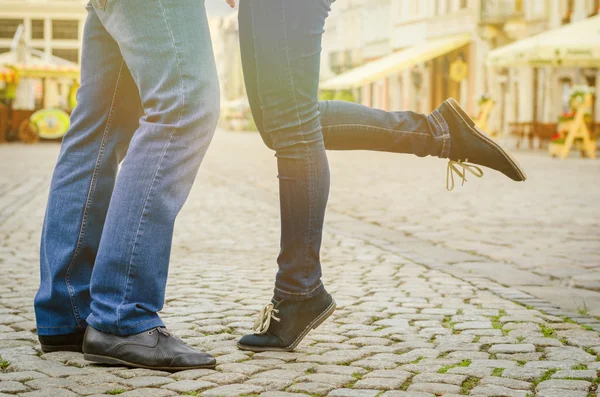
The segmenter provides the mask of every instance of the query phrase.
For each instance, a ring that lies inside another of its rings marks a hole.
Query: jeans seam
[[[446,122],[443,117],[436,108],[431,114],[434,119],[439,126],[442,133],[438,138],[436,135],[436,139],[441,139],[442,143],[441,156],[444,157],[449,157],[449,150],[445,149],[449,140],[450,136],[448,124]],[[438,117],[442,120],[441,123]]]
[[[166,153],[169,147],[176,130],[180,125],[182,120],[183,110],[185,107],[185,97],[182,86],[183,82],[180,64],[180,59],[175,40],[166,15],[162,0],[158,0],[166,27],[169,33],[175,55],[179,84],[179,91],[182,103],[179,113],[177,122],[170,133],[169,138],[162,153],[159,161],[157,165],[144,200],[141,213],[140,218],[133,243],[129,262],[127,266],[127,275],[125,292],[121,304],[117,309],[117,328],[122,329],[131,328],[135,326],[123,327],[120,326],[120,310],[127,300],[127,296],[130,288],[130,279],[131,269],[136,247],[142,224],[144,219],[149,198]],[[153,321],[148,319],[146,322]]]
[[[323,286],[323,284],[321,281],[318,286],[308,291],[300,293],[295,293],[284,290],[275,286],[275,289],[278,291],[289,295],[302,296],[308,295],[315,291]]]
[[[430,137],[432,134],[421,132],[416,131],[412,131],[396,130],[382,127],[360,124],[335,124],[333,125],[323,126],[322,129],[325,130],[337,128],[355,128],[374,129],[382,131],[394,133],[409,134],[415,134],[426,137]]]
[[[84,210],[78,238],[76,245],[75,251],[67,269],[65,276],[65,283],[69,293],[70,301],[75,317],[78,326],[81,326],[81,320],[77,306],[74,301],[74,290],[70,282],[70,277],[71,271],[76,259],[80,252],[86,228],[88,214],[91,203],[92,197],[95,191],[100,163],[103,157],[107,141],[107,134],[111,127],[114,114],[115,104],[118,96],[124,63],[122,59],[108,116],[107,122],[102,135],[101,144],[97,157],[92,176]]]
[[[312,240],[310,231],[314,222],[313,218],[314,208],[314,170],[313,159],[307,144],[305,148],[305,153],[308,163],[309,179],[308,188],[309,196],[308,205],[309,209],[308,226],[304,234],[304,238],[306,246],[304,257],[304,262],[303,277],[307,279],[307,266],[309,258],[310,244]],[[281,3],[282,18],[284,35],[285,51],[285,57],[287,65],[287,71],[294,101],[296,116],[299,124],[299,128],[303,138],[305,141],[305,133],[299,112],[298,100],[297,100],[293,75],[291,71],[291,67],[289,54],[289,50],[287,46],[288,40],[287,22],[285,8],[285,3]]]

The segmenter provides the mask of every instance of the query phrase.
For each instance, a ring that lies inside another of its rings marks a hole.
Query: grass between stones
[[[312,374],[316,373],[316,369],[314,368],[309,368],[305,370],[305,374],[309,375]]]
[[[1,355],[0,358],[0,370],[4,370],[10,366],[10,362],[3,359]]]
[[[579,364],[572,366],[571,370],[588,370],[588,368],[586,364]]]
[[[466,395],[468,395],[471,390],[476,386],[479,380],[478,378],[474,377],[468,377],[463,383],[461,387],[461,394]]]
[[[588,331],[596,332],[593,328],[587,325],[581,325],[582,328]]]
[[[548,326],[544,324],[540,324],[540,327],[545,338],[546,337],[550,337],[554,338],[556,335],[556,333],[554,329],[549,327]]]
[[[411,376],[400,386],[399,390],[402,391],[407,391],[409,386],[412,384],[412,376]]]
[[[500,377],[502,374],[504,370],[504,368],[494,368],[494,370],[492,372],[491,376],[498,377]]]
[[[412,364],[416,364],[420,362],[422,360],[426,358],[423,356],[419,356],[417,359],[412,362]]]
[[[116,389],[108,391],[107,390],[106,394],[111,395],[118,395],[123,393],[126,391],[123,389]],[[194,395],[196,395],[195,393]]]
[[[448,365],[443,367],[438,370],[438,373],[443,374],[447,373],[447,371],[453,368],[458,367],[467,367],[471,364],[471,360],[467,359],[462,361],[458,364],[454,365]]]
[[[507,335],[508,331],[503,329],[502,323],[500,322],[500,318],[505,315],[505,314],[504,310],[500,310],[500,314],[497,316],[491,317],[492,326],[494,329],[498,329],[501,330],[503,335]]]
[[[600,355],[596,355],[595,351],[588,347],[588,348],[583,349],[587,352],[587,353],[592,355],[596,357],[596,361],[600,361]]]
[[[597,391],[600,390],[600,377],[598,377],[593,380],[592,381],[592,385],[589,392],[587,397],[596,397],[600,394],[596,394]]]
[[[551,379],[552,375],[556,373],[559,370],[557,369],[552,369],[548,370],[539,378],[533,381],[533,388],[535,389],[536,386],[540,383],[547,380]]]

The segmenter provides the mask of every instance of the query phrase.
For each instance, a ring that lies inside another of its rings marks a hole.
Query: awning
[[[80,68],[75,65],[65,65],[43,64],[29,64],[25,65],[21,64],[7,65],[16,70],[20,78],[60,78],[75,79],[79,78],[80,72]]]
[[[488,57],[488,64],[499,67],[514,66],[543,66],[586,67],[600,67],[600,15],[576,22],[530,37],[491,51]]]
[[[416,65],[440,56],[467,44],[471,41],[471,37],[468,33],[444,38],[431,40],[425,42],[405,49],[341,74],[321,84],[321,89],[330,90],[336,90],[357,88],[389,76]]]

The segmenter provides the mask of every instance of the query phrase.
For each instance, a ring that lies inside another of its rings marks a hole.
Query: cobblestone
[[[442,194],[443,187],[424,186],[423,180],[439,174],[437,161],[364,153],[332,154],[333,185],[323,251],[324,281],[338,303],[338,310],[316,331],[311,333],[293,353],[266,352],[254,354],[237,350],[236,340],[251,328],[254,315],[270,297],[278,242],[278,204],[274,161],[255,135],[219,133],[177,224],[165,307],[161,315],[176,336],[218,357],[217,370],[192,370],[179,373],[89,365],[78,352],[42,354],[34,332],[32,301],[38,282],[38,238],[50,174],[58,150],[54,144],[31,146],[12,145],[0,146],[0,312],[0,355],[6,362],[0,372],[0,396],[46,397],[90,395],[102,396],[165,397],[194,394],[206,397],[262,396],[392,397],[475,396],[596,397],[599,371],[600,334],[589,329],[599,324],[594,278],[586,277],[598,271],[598,222],[576,208],[565,218],[555,201],[557,180],[532,181],[513,189],[510,197],[503,194],[509,183],[491,173],[451,195]],[[566,192],[568,198],[584,207],[581,197],[600,203],[600,190],[590,176],[600,168],[597,162],[562,161],[560,168],[572,173],[581,166],[590,182],[585,194]],[[534,155],[525,155],[525,167],[535,175],[543,175],[559,164]],[[356,168],[355,160],[381,165],[381,174]],[[581,315],[566,298],[581,303],[584,295],[590,315]],[[414,162],[420,160],[419,177],[401,171]],[[556,223],[540,224],[550,211],[557,216]],[[573,289],[562,288],[577,276]],[[29,158],[28,167],[13,167]],[[575,189],[569,178],[560,181]],[[342,172],[347,167],[357,172]]]

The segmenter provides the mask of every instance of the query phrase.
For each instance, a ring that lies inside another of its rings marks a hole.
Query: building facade
[[[52,55],[78,63],[81,56],[80,47],[85,19],[87,15],[85,8],[86,1],[82,0],[0,0],[0,53],[10,51],[12,40],[19,25],[23,24],[26,44],[31,48],[43,51],[48,57]]]
[[[335,2],[324,38],[323,69],[322,76],[325,83],[334,75],[411,48],[417,48],[447,37],[466,35],[471,38],[467,44],[418,62],[414,65],[376,79],[360,86],[348,86],[358,101],[366,105],[389,110],[405,109],[421,112],[430,112],[449,96],[455,97],[472,115],[477,114],[479,99],[488,94],[496,103],[489,120],[490,129],[503,132],[514,122],[555,121],[561,112],[563,98],[571,85],[584,84],[600,87],[598,70],[566,68],[512,68],[496,70],[486,66],[486,57],[491,50],[540,32],[584,19],[599,13],[599,0],[348,0]],[[548,73],[552,73],[550,87],[541,82],[548,81]],[[459,65],[466,73],[453,73]],[[597,101],[596,121],[600,114]]]

